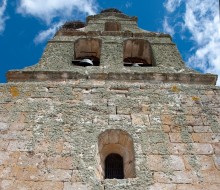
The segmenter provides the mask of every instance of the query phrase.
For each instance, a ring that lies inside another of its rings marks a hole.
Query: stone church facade
[[[79,22],[69,22],[63,25],[48,44],[38,64],[19,70],[9,71],[7,75],[8,83],[0,85],[0,190],[7,190],[53,190],[113,190],[122,189],[145,190],[220,190],[220,88],[215,86],[217,76],[210,74],[201,74],[186,67],[174,43],[168,34],[150,32],[139,28],[137,24],[137,18],[128,16],[115,9],[108,9],[97,15],[87,17],[86,24]]]

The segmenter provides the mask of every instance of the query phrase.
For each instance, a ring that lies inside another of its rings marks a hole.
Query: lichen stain
[[[178,87],[176,86],[172,86],[171,90],[176,93],[178,93],[180,91]]]
[[[192,100],[195,101],[199,101],[200,99],[200,98],[196,96],[192,96]]]
[[[10,92],[12,96],[12,97],[16,97],[19,96],[19,91],[16,86],[12,86],[11,88],[10,86]]]
[[[31,92],[26,92],[25,95],[29,97],[31,96]]]

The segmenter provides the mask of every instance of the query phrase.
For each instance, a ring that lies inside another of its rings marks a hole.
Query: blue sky
[[[35,64],[39,61],[48,39],[51,39],[59,26],[66,21],[75,20],[80,20],[84,21],[87,15],[99,13],[101,9],[112,8],[116,8],[131,16],[138,16],[138,25],[145,30],[168,33],[172,35],[174,41],[177,45],[186,64],[190,67],[204,73],[213,73],[218,74],[220,78],[220,32],[219,9],[219,0],[18,0],[14,1],[4,0],[0,0],[0,53],[1,57],[0,62],[0,83],[6,82],[5,74],[8,70],[19,69]],[[217,84],[220,85],[220,79]]]

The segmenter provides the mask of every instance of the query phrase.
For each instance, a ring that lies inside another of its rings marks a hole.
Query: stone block
[[[10,167],[6,167],[2,165],[0,165],[0,179],[11,179],[11,168]]]
[[[68,157],[62,156],[56,155],[58,156],[46,158],[45,157],[44,162],[48,168],[55,169],[62,169],[67,170],[74,169],[75,167],[73,163],[73,159],[75,158],[71,157]]]
[[[220,185],[218,184],[211,184],[207,183],[204,183],[200,184],[178,184],[176,190],[209,190],[207,189],[212,190],[218,190],[220,189]]]
[[[187,125],[196,126],[198,126],[201,125],[199,126],[203,125],[202,119],[198,116],[192,115],[186,115],[186,121]]]
[[[9,129],[9,125],[6,123],[0,122],[0,132],[3,131],[5,131]]]
[[[181,133],[169,133],[170,142],[175,143],[181,143],[182,142]]]
[[[214,153],[212,152],[214,152],[212,147],[211,144],[203,143],[192,143],[189,145],[192,145],[192,151],[191,149],[192,153],[191,151],[192,154],[203,155],[209,155]]]
[[[64,185],[64,189],[62,190],[90,190],[92,189],[85,184],[79,183],[75,183],[65,182]]]
[[[220,170],[220,155],[213,155],[213,158],[215,165],[218,170]]]
[[[9,158],[9,153],[4,151],[5,152],[1,151],[0,152],[0,165],[6,164],[5,163]]]
[[[186,169],[189,170],[203,170],[210,171],[215,170],[214,162],[213,161],[212,156],[199,155],[193,156],[195,155],[187,155],[183,156],[183,157]]]
[[[147,157],[147,166],[150,170],[155,171],[163,171],[174,170],[172,171],[179,170],[185,170],[185,168],[183,160],[180,156],[170,155],[162,155],[164,156],[158,155],[150,155],[148,156]]]
[[[219,170],[215,170],[213,171],[200,171],[200,172],[199,174],[201,178],[204,183],[217,184],[219,184],[220,186],[220,172]]]
[[[148,187],[149,190],[176,190],[176,185],[174,184],[169,184],[159,183],[155,183],[155,184]]]
[[[0,151],[5,151],[7,149],[9,142],[9,141],[1,139],[0,140]]]
[[[197,177],[192,172],[186,171],[175,171],[171,173],[159,172],[155,172],[154,175],[154,180],[157,182],[161,183],[165,183],[180,184],[178,183],[185,184],[192,184],[196,182],[197,181]]]
[[[220,155],[220,143],[212,143],[212,148],[213,146],[214,152],[215,154]]]
[[[109,125],[131,125],[131,120],[130,115],[109,115]]]
[[[47,189],[59,190],[63,189],[63,182],[45,181],[31,181],[13,180],[3,180],[0,184],[0,189],[3,190],[15,190],[13,189],[20,190],[49,190]]]
[[[150,123],[152,125],[157,125],[161,124],[161,120],[160,116],[156,115],[149,115]]]
[[[11,167],[10,177],[15,178],[18,180],[27,181],[36,180],[34,181],[44,178],[41,174],[39,169],[35,166],[22,167],[17,165],[13,165],[15,166]]]
[[[0,189],[3,190],[12,190],[13,184],[14,184],[14,180],[3,180],[1,181],[0,179]]]
[[[167,125],[174,125],[174,123],[173,119],[171,115],[161,115],[161,118],[162,124]]]
[[[39,181],[37,182],[33,182],[32,186],[32,190],[49,190],[47,189],[55,190],[59,190],[63,189],[64,185],[63,186],[63,182],[59,181],[61,182],[51,181]],[[21,184],[23,184],[22,181]]]
[[[7,149],[9,151],[31,151],[29,147],[28,148],[28,143],[30,142],[26,141],[10,141],[10,142]]]
[[[54,169],[51,169],[45,176],[44,174],[44,178],[45,180],[54,181],[63,181],[63,182],[67,181],[71,181],[72,175],[72,170],[55,169]]]
[[[141,111],[146,114],[149,114],[151,110],[150,105],[142,104],[141,107]]]
[[[148,132],[147,135],[148,133],[148,141],[151,143],[158,143],[167,142],[169,138],[168,134],[162,132],[156,131],[152,132]]]
[[[192,137],[194,142],[202,143],[206,143],[219,142],[219,136],[217,134],[209,133],[192,133]]]
[[[193,126],[193,129],[195,133],[205,133],[212,132],[211,127],[209,126]]]
[[[47,157],[43,154],[37,153],[36,155],[35,153],[30,151],[31,152],[20,152],[19,156],[17,160],[17,165],[21,167],[27,167],[34,166],[40,168],[45,167],[45,159]]]
[[[139,114],[131,114],[132,121],[132,125],[144,125],[144,122],[142,118]]]
[[[176,155],[180,155],[187,154],[187,144],[183,143],[168,143],[168,149],[170,154]]]
[[[168,125],[162,125],[162,128],[165,133],[169,133],[170,131],[170,126]]]

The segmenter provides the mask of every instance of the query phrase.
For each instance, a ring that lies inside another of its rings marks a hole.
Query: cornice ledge
[[[212,85],[216,85],[217,75],[209,74],[203,74],[181,73],[161,73],[145,72],[141,73],[133,72],[123,72],[95,73],[86,73],[88,74],[78,72],[70,71],[19,71],[16,70],[7,72],[7,82],[32,82],[53,81],[76,80],[80,79],[111,80],[134,81],[142,80],[143,81],[153,81],[165,83],[178,83],[191,84]]]

